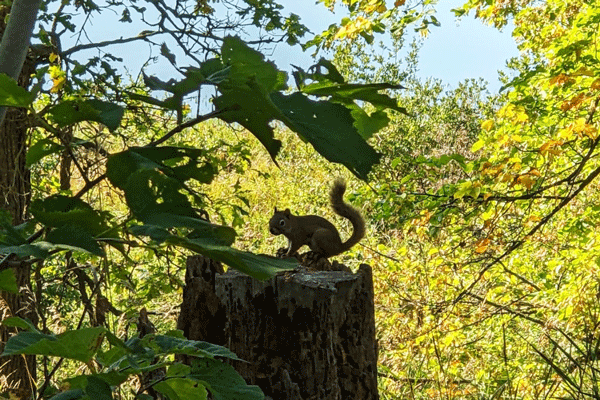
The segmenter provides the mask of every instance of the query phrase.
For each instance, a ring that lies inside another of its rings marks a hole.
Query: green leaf
[[[171,96],[164,100],[159,100],[152,97],[131,92],[126,92],[129,97],[133,100],[144,102],[150,104],[163,108],[170,110],[177,110],[179,105],[175,99]]]
[[[82,398],[84,395],[84,393],[82,389],[74,389],[72,390],[68,390],[60,393],[52,397],[50,400],[73,400]]]
[[[7,221],[0,221],[0,244],[7,245],[17,245],[24,244],[28,243],[26,239],[19,231],[16,227],[14,227]]]
[[[243,361],[235,355],[235,354],[225,347],[201,341],[197,341],[166,335],[157,335],[153,337],[153,342],[159,346],[163,354],[183,354],[193,356],[214,358],[212,357],[225,357],[234,360]]]
[[[15,275],[13,269],[7,267],[7,269],[0,271],[0,291],[4,291],[14,293],[18,293],[18,288]],[[0,253],[2,253],[1,248]]]
[[[298,264],[295,259],[282,259],[245,252],[226,246],[220,245],[216,245],[213,238],[196,238],[192,239],[171,234],[167,230],[159,228],[155,226],[144,226],[132,227],[132,232],[137,235],[143,235],[148,236],[159,243],[165,243],[174,245],[185,248],[226,264],[257,279],[265,280],[271,278],[279,272],[297,268]]]
[[[26,167],[29,168],[34,164],[46,156],[52,154],[62,151],[64,147],[60,145],[49,139],[45,138],[40,140],[30,147],[27,153],[26,158]]]
[[[263,280],[270,279],[279,272],[296,269],[298,265],[296,259],[282,259],[245,252],[226,246],[219,246],[202,239],[188,239],[174,236],[167,238],[166,242],[186,248],[204,255],[215,260],[220,261],[236,269],[257,279]]]
[[[61,227],[53,229],[49,232],[46,238],[47,241],[56,245],[61,245],[60,248],[77,251],[84,251],[99,256],[103,256],[105,252],[91,234],[81,227],[76,225],[65,225]]]
[[[19,86],[17,82],[4,73],[0,73],[0,106],[15,107],[26,107],[34,101],[36,94],[34,93],[30,93],[25,89]]]
[[[323,101],[315,101],[309,99],[301,93],[294,93],[290,95],[285,95],[275,92],[271,97],[276,105],[287,117],[284,121],[291,129],[297,132],[313,145],[315,149],[329,161],[343,164],[359,178],[365,180],[373,165],[377,163],[381,156],[361,136],[354,125],[354,120],[349,109],[341,105]]]
[[[113,131],[117,129],[120,125],[121,120],[124,114],[124,108],[116,104],[93,99],[92,100],[76,101],[77,100],[64,101],[53,107],[49,110],[49,114],[52,115],[54,120],[59,126],[63,127],[83,121],[94,121],[104,124],[109,130]]]
[[[49,251],[53,250],[55,248],[50,243],[43,241],[39,241],[32,244],[25,244],[14,246],[0,246],[0,253],[7,254],[14,254],[20,258],[24,258],[32,256],[38,258],[45,259],[48,255]]]
[[[206,240],[214,240],[214,244],[230,246],[235,241],[236,233],[234,229],[230,227],[216,225],[197,218],[190,217],[169,213],[149,213],[142,219],[146,224],[164,228],[181,227],[185,227],[194,229],[194,237],[200,237]]]
[[[236,122],[243,126],[258,138],[274,160],[281,147],[281,142],[275,139],[273,130],[269,123],[275,119],[281,119],[282,115],[270,100],[269,94],[275,90],[280,90],[286,88],[287,76],[284,72],[278,70],[272,62],[265,61],[262,54],[246,45],[243,41],[236,37],[228,37],[224,39],[222,47],[222,55],[223,63],[230,67],[228,78],[217,85],[221,95],[214,99],[214,103],[218,110],[227,110],[218,117],[229,123]]]
[[[22,332],[10,338],[6,343],[2,356],[8,356],[22,354],[54,356],[76,360],[86,363],[90,361],[98,349],[105,335],[106,329],[102,327],[94,327],[65,332],[57,336],[44,334],[36,332]]]
[[[195,399],[202,400],[207,399],[207,390],[200,382],[187,378],[171,378],[158,383],[153,386],[155,390],[165,395],[171,400],[182,400]]]
[[[370,138],[372,135],[388,125],[390,121],[389,117],[385,111],[374,111],[369,115],[361,108],[353,104],[353,105],[346,106],[351,109],[351,114],[355,121],[354,125],[359,133],[365,140]]]
[[[87,385],[84,391],[91,399],[98,400],[113,400],[111,388],[108,383],[96,376],[92,375],[87,377]]]
[[[55,227],[62,227],[66,225],[77,226],[93,235],[97,235],[106,231],[110,228],[106,221],[109,217],[95,210],[81,199],[60,195],[54,195],[41,200],[36,200],[32,202],[30,209],[35,218],[46,226]]]
[[[248,385],[232,366],[215,359],[209,359],[205,358],[192,361],[192,369],[190,377],[203,383],[210,392],[215,400],[233,400],[237,399],[254,400],[264,400],[264,395],[262,391],[258,386]]]
[[[216,97],[213,102],[218,109],[223,110],[228,110],[219,115],[219,118],[229,123],[237,122],[251,132],[263,145],[267,150],[274,161],[281,147],[281,141],[274,138],[274,130],[270,124],[274,119],[283,120],[284,116],[280,111],[273,103],[267,91],[253,77],[248,79],[245,85],[241,85],[235,89],[227,90],[223,91],[221,96]]]
[[[222,92],[230,90],[235,90],[239,88],[243,90],[252,88],[246,86],[251,79],[258,84],[262,90],[268,93],[274,90],[280,90],[286,88],[287,75],[283,72],[278,70],[273,62],[265,61],[263,54],[253,49],[246,44],[238,37],[226,36],[223,41],[221,52],[223,63],[231,68],[228,80],[218,87]]]
[[[35,326],[30,320],[14,316],[6,318],[2,321],[2,325],[9,327],[13,327],[20,328],[24,330],[35,332],[39,332]]]
[[[203,183],[210,183],[216,175],[217,171],[208,161],[205,150],[199,149],[172,147],[167,146],[149,148],[133,147],[125,151],[111,155],[107,163],[107,176],[115,186],[123,189],[127,183],[130,175],[141,170],[160,170],[166,175],[177,180],[182,183],[190,179]]]
[[[402,113],[408,115],[407,111],[404,107],[400,107],[396,99],[385,94],[379,93],[382,90],[390,90],[405,89],[402,85],[385,83],[353,84],[346,82],[331,62],[322,58],[318,63],[311,67],[316,72],[308,74],[298,67],[295,67],[294,76],[298,87],[304,94],[326,97],[331,97],[331,101],[346,104],[354,103],[356,100],[365,101],[370,103],[379,110],[388,109],[392,109]],[[329,73],[325,74],[321,72],[321,67],[325,67]],[[307,84],[305,84],[306,80],[311,80],[315,82]]]

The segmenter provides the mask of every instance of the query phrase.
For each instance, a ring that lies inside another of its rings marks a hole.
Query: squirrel
[[[360,241],[365,236],[365,222],[359,211],[343,201],[343,195],[347,187],[345,181],[339,178],[334,181],[330,194],[330,203],[335,213],[351,221],[353,228],[353,233],[347,241],[342,242],[339,232],[333,224],[324,218],[316,215],[297,216],[291,214],[290,210],[278,211],[275,206],[274,213],[269,222],[269,230],[274,235],[283,234],[289,240],[288,248],[279,251],[286,250],[284,254],[278,252],[278,256],[289,257],[293,255],[304,245],[308,245],[312,251],[326,258],[340,254],[348,250]]]

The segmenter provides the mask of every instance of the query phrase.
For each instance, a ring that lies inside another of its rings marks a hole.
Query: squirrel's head
[[[289,209],[286,209],[282,211],[278,211],[275,206],[274,213],[269,222],[269,231],[274,235],[286,234],[285,233],[290,231],[291,229],[290,219],[291,213]]]

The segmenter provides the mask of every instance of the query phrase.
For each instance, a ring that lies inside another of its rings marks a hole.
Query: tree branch
[[[37,18],[37,14],[42,0],[14,0],[12,5],[9,19],[0,44],[0,73],[4,73],[15,80],[17,80],[21,72],[28,50],[33,29]],[[6,112],[6,107],[0,107],[0,125],[2,122]]]
[[[65,51],[60,54],[64,57],[68,56],[74,53],[82,50],[91,49],[95,49],[112,45],[117,44],[123,44],[139,40],[144,40],[149,37],[161,34],[165,34],[166,32],[157,31],[155,32],[150,32],[142,34],[135,37],[123,38],[112,40],[95,43],[91,43],[79,45],[73,47]]]
[[[199,123],[215,117],[229,110],[228,109],[224,109],[222,110],[217,110],[207,114],[199,116],[191,120],[177,126],[160,138],[152,142],[148,143],[145,147],[155,147],[163,143],[178,133],[189,127],[191,127]]]

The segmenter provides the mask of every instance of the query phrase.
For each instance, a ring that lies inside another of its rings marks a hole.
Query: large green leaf
[[[377,108],[388,108],[402,113],[408,115],[406,108],[399,106],[397,100],[385,94],[379,93],[380,90],[393,89],[403,89],[403,86],[384,83],[364,84],[339,83],[329,82],[317,82],[302,87],[302,92],[309,95],[314,95],[324,97],[333,96],[333,101],[344,102],[351,102],[358,100],[365,101],[370,103]]]
[[[275,119],[281,120],[282,115],[270,100],[269,94],[276,90],[282,90],[286,88],[287,75],[283,72],[278,70],[272,62],[265,61],[262,54],[246,45],[242,40],[236,37],[226,37],[221,48],[223,63],[230,67],[230,73],[228,79],[223,80],[218,86],[221,95],[215,98],[214,103],[219,110],[228,110],[218,117],[229,123],[236,122],[243,126],[256,136],[274,159],[281,147],[281,142],[274,138],[274,132],[269,123]]]
[[[131,174],[123,188],[127,203],[135,217],[143,221],[157,213],[168,213],[193,217],[197,216],[187,195],[182,192],[182,186],[180,182],[175,179],[169,177],[157,170],[140,170]]]
[[[379,161],[380,156],[364,139],[357,131],[350,109],[342,105],[324,101],[314,101],[299,93],[288,95],[275,93],[270,96],[276,105],[286,116],[285,122],[288,126],[310,142],[318,152],[330,161],[340,163],[344,165],[357,176],[365,180],[373,165]]]
[[[231,75],[217,86],[221,95],[214,99],[215,106],[223,111],[218,117],[229,123],[237,122],[247,129],[259,139],[274,160],[281,147],[281,142],[274,137],[273,120],[279,120],[312,144],[318,152],[330,161],[341,163],[362,179],[366,178],[373,165],[378,162],[379,156],[367,143],[363,137],[367,138],[387,123],[387,117],[381,113],[383,108],[392,108],[401,111],[395,100],[386,95],[377,93],[383,89],[398,88],[398,86],[385,84],[363,85],[353,85],[344,83],[342,78],[332,65],[327,75],[309,75],[314,80],[316,76],[325,81],[314,83],[318,86],[303,85],[319,95],[332,97],[327,101],[313,101],[300,92],[287,96],[278,91],[284,89],[287,77],[275,68],[273,64],[264,60],[263,55],[250,48],[237,38],[228,37],[224,42],[222,48],[223,62],[231,66]],[[378,109],[371,116],[358,109],[355,100],[372,102]]]
[[[35,326],[30,320],[21,318],[19,317],[14,316],[6,318],[2,321],[2,325],[9,327],[16,327],[25,330],[35,332],[39,332]]]
[[[285,72],[278,70],[273,62],[265,61],[263,54],[253,49],[246,44],[238,37],[226,36],[223,41],[221,52],[223,63],[231,67],[229,79],[225,81],[218,87],[222,92],[239,88],[248,89],[254,89],[247,85],[252,77],[266,93],[276,90],[282,90],[286,88],[287,76]]]
[[[154,240],[160,243],[165,243],[183,247],[213,259],[224,263],[255,278],[263,280],[271,278],[277,273],[286,270],[293,270],[299,265],[295,259],[282,259],[245,252],[226,246],[215,244],[213,238],[193,238],[183,237],[172,234],[165,229],[155,226],[142,226],[132,227],[132,232],[137,235],[149,236]]]
[[[192,361],[192,369],[190,377],[203,383],[208,389],[215,400],[234,400],[238,399],[253,400],[263,400],[264,396],[263,392],[258,386],[248,385],[232,366],[215,359],[204,358]]]
[[[274,161],[281,147],[281,141],[274,138],[274,130],[270,123],[275,119],[282,120],[284,117],[278,108],[272,102],[268,92],[253,78],[248,78],[247,84],[234,89],[224,91],[222,95],[212,100],[218,109],[227,110],[219,115],[219,118],[229,123],[237,122],[253,134],[263,145],[267,150]]]
[[[103,249],[89,232],[81,227],[76,225],[65,225],[51,230],[46,237],[46,241],[58,246],[62,249],[88,252],[95,255],[102,256],[105,254]]]
[[[235,241],[236,233],[233,228],[225,226],[216,225],[200,219],[171,213],[149,213],[143,218],[143,222],[149,225],[163,228],[184,227],[194,229],[190,236],[203,238],[212,241],[214,244],[230,246]]]
[[[0,73],[0,106],[17,107],[26,107],[34,101],[35,97],[35,93],[31,93],[17,84],[17,82],[4,73]]]
[[[62,127],[70,125],[78,122],[87,121],[93,121],[102,123],[112,131],[116,130],[119,126],[125,110],[122,106],[112,103],[94,99],[90,100],[76,100],[64,101],[51,108],[49,112],[57,124]]]
[[[49,252],[55,249],[52,244],[44,241],[38,241],[31,244],[25,244],[10,246],[0,246],[0,254],[14,254],[20,258],[24,258],[32,256],[36,258],[45,259],[49,254]]]
[[[163,147],[133,147],[125,151],[111,155],[107,163],[107,176],[115,186],[123,189],[132,173],[142,170],[159,170],[166,175],[182,183],[190,179],[194,179],[201,183],[210,183],[218,171],[206,160],[206,151],[201,149],[172,147],[167,146]]]
[[[193,399],[202,400],[207,399],[208,392],[202,383],[188,378],[171,378],[158,383],[153,386],[154,389],[163,394],[170,400],[184,400]]]
[[[190,192],[185,185],[185,181],[192,179],[209,182],[216,173],[211,165],[204,160],[205,151],[198,149],[167,147],[156,148],[135,148],[110,156],[107,165],[107,176],[115,186],[123,189],[127,203],[133,214],[138,220],[145,223],[145,227],[132,227],[132,231],[137,234],[150,236],[160,244],[165,241],[164,231],[158,228],[189,228],[194,237],[198,236],[217,245],[229,245],[233,243],[236,233],[232,228],[209,223],[201,219],[184,191]]]
[[[66,225],[77,226],[90,233],[96,235],[104,232],[110,228],[106,220],[111,217],[106,213],[102,213],[95,210],[88,204],[81,199],[77,198],[60,195],[54,195],[41,200],[36,200],[32,202],[30,209],[35,218],[46,226],[55,227],[61,227]]]
[[[212,357],[224,357],[235,360],[242,361],[235,354],[225,347],[201,341],[196,341],[187,339],[184,337],[179,337],[172,335],[157,335],[152,338],[152,341],[160,347],[162,353],[167,354],[183,354],[193,356],[214,358]],[[180,331],[176,331],[176,333],[180,333]]]
[[[92,328],[84,328],[72,331],[68,331],[57,336],[53,335],[44,334],[37,332],[22,332],[10,338],[6,343],[2,356],[7,356],[23,354],[36,355],[53,356],[77,360],[86,363],[90,361],[98,349],[105,335],[106,329],[102,327],[94,327]]]
[[[45,138],[38,141],[28,149],[26,157],[26,167],[28,168],[46,156],[52,154],[59,152],[65,147],[47,138]]]

